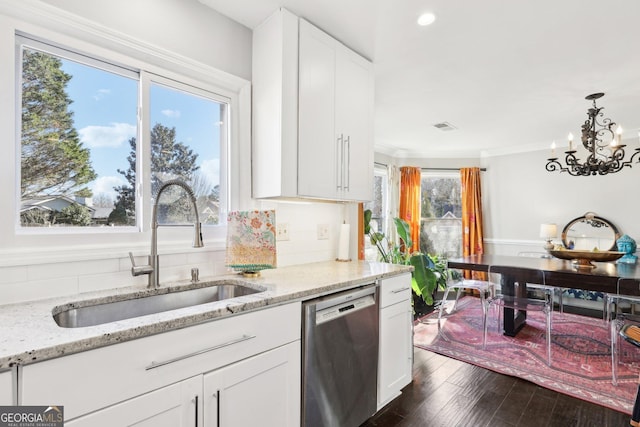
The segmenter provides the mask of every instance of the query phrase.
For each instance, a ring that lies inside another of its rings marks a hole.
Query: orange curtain
[[[421,169],[417,167],[404,166],[400,168],[400,192],[399,217],[405,220],[409,225],[413,242],[411,252],[419,252],[420,237],[421,201]]]
[[[460,170],[461,178],[462,220],[463,257],[471,255],[484,253],[483,238],[483,228],[482,211],[481,192],[480,169],[476,167],[471,168],[463,168]],[[466,277],[468,272],[464,272]]]

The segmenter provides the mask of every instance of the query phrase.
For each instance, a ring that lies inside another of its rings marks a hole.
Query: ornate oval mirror
[[[618,229],[609,221],[590,212],[583,216],[576,218],[568,223],[564,228],[562,232],[562,241],[564,246],[569,249],[590,251],[596,249],[604,251],[617,251],[616,242],[620,235]]]

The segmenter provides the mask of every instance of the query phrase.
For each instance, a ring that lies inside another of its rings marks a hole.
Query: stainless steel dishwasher
[[[376,412],[379,327],[379,314],[378,287],[373,284],[311,300],[303,303],[303,357],[302,425],[306,427],[357,427]]]

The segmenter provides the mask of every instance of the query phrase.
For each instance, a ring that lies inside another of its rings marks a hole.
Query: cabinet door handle
[[[337,138],[336,151],[339,158],[336,162],[340,165],[336,169],[336,177],[337,189],[340,190],[342,189],[343,181],[344,164],[343,153],[344,141],[343,134],[339,134],[341,135]]]
[[[194,401],[195,407],[195,427],[198,427],[198,396],[196,395],[193,401]]]
[[[403,287],[405,288],[401,288],[390,291],[395,294],[408,290],[412,289],[410,288],[412,287]]]
[[[343,159],[344,166],[343,175],[345,177],[343,184],[345,191],[349,191],[350,183],[350,136],[347,136],[344,143],[344,151],[347,153],[342,155],[344,160],[346,154],[346,163]]]
[[[220,427],[220,401],[221,395],[220,390],[217,390],[215,394],[213,396],[216,400],[216,427]]]
[[[160,362],[153,362],[144,369],[149,370],[153,369],[169,364],[192,357],[209,352],[226,347],[255,338],[255,335],[242,335],[242,337],[237,338],[221,344],[207,348],[191,353],[167,360]]]

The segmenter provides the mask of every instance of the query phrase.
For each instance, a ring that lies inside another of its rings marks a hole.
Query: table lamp
[[[557,236],[557,224],[540,224],[540,237],[546,240],[546,243],[543,248],[547,251],[553,250],[554,246],[551,240]]]

